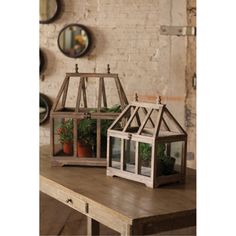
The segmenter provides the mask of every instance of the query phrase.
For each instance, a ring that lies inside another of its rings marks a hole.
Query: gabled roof
[[[166,140],[170,137],[175,138],[182,137],[186,137],[186,133],[182,127],[164,104],[157,104],[137,102],[131,102],[109,128],[109,131],[114,134],[118,134],[119,131],[123,134],[131,135],[134,137],[138,138],[142,137],[142,139],[146,137],[148,139],[157,139]]]

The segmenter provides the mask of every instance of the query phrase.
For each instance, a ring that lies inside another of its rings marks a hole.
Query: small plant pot
[[[77,155],[79,158],[88,157],[92,157],[92,150],[91,146],[84,144],[83,143],[78,141],[77,144]]]
[[[73,151],[73,144],[71,143],[63,143],[63,152],[66,154],[71,155]]]
[[[175,158],[171,157],[168,157],[164,159],[159,160],[161,159],[158,160],[158,168],[157,166],[158,172],[158,176],[165,175],[170,175],[174,173],[175,162]]]

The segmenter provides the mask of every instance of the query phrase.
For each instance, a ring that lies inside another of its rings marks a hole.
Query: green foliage
[[[160,175],[169,175],[173,173],[174,166],[175,162],[175,160],[173,157],[169,156],[165,153],[165,148],[166,150],[165,144],[160,143],[157,147],[157,157],[159,162],[158,166]],[[147,161],[151,161],[151,151],[152,149],[150,144],[144,143],[140,143],[139,146],[139,150],[142,160]]]
[[[84,119],[80,121],[78,127],[78,139],[84,142],[85,144],[94,145],[96,144],[96,120],[92,119]]]
[[[57,129],[57,133],[59,136],[59,141],[62,143],[69,143],[73,141],[73,120],[71,119],[69,119],[61,123],[60,127]]]
[[[151,160],[151,151],[152,149],[150,144],[144,143],[139,143],[139,150],[142,160],[146,161]]]
[[[96,144],[97,122],[95,119],[84,119],[80,121],[78,127],[78,139],[82,140],[85,143],[90,145],[94,145]],[[113,122],[113,120],[101,120],[101,136],[104,137],[102,138],[107,137],[107,130],[109,127]],[[110,108],[103,108],[102,107],[101,112],[121,112],[120,105],[116,105]]]

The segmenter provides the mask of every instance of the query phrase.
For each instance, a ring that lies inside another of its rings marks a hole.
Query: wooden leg
[[[88,236],[99,235],[99,231],[100,227],[99,222],[98,222],[95,220],[87,216],[87,234]]]
[[[139,225],[124,225],[121,233],[121,236],[130,236],[134,235],[135,236],[140,235],[144,235],[143,232],[142,225],[138,224]]]

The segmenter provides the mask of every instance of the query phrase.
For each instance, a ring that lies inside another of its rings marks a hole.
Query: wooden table
[[[86,215],[88,220],[87,231],[88,235],[99,235],[99,222],[121,233],[121,235],[140,235],[149,234],[196,225],[196,174],[194,170],[188,169],[187,176],[185,184],[174,184],[156,189],[147,188],[144,184],[134,182],[117,177],[112,177],[106,176],[106,169],[97,167],[51,167],[49,155],[49,146],[42,146],[40,156],[40,190],[50,196],[58,200],[72,208]]]

